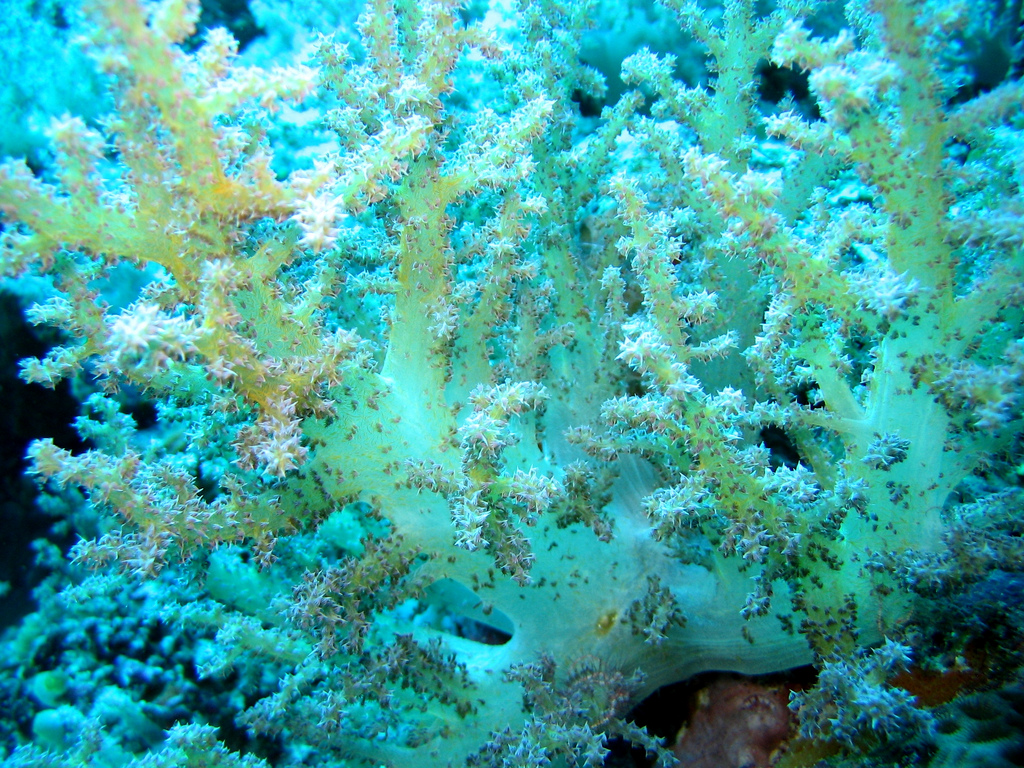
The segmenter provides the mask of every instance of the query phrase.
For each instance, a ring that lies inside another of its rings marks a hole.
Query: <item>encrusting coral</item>
[[[773,754],[790,735],[793,720],[788,705],[788,690],[781,686],[769,687],[750,680],[721,678],[698,693],[697,706],[687,724],[677,736],[673,750],[681,768],[766,768],[772,764]]]

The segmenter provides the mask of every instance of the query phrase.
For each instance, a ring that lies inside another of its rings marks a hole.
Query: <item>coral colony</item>
[[[279,2],[252,6],[287,26],[290,43],[258,59],[189,0],[84,0],[65,3],[51,42],[86,51],[98,84],[92,111],[55,111],[37,149],[0,165],[0,267],[32,325],[53,327],[50,351],[20,361],[24,382],[75,392],[80,445],[39,438],[27,447],[26,476],[73,546],[35,545],[50,575],[36,588],[37,607],[4,635],[0,744],[7,766],[600,766],[624,743],[647,765],[890,764],[970,764],[970,743],[949,763],[949,707],[970,690],[999,690],[1019,679],[1024,466],[1021,443],[1024,378],[1024,110],[1018,5],[991,0],[665,1],[664,6],[563,0],[462,6],[452,0],[368,0],[360,15],[325,1],[320,23]],[[636,719],[633,708],[658,689],[708,672],[731,673],[710,685],[678,739]],[[940,681],[953,691],[928,703],[916,693]],[[25,70],[51,52],[23,52]],[[803,684],[785,671],[809,665]]]

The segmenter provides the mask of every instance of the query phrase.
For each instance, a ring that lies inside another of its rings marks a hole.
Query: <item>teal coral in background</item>
[[[278,2],[252,6],[269,31],[243,51],[224,28],[202,28],[194,0],[87,0],[65,7],[113,106],[55,115],[40,159],[0,164],[0,268],[31,322],[60,329],[61,343],[21,364],[21,377],[34,387],[73,382],[82,448],[43,438],[27,447],[28,475],[74,547],[36,546],[50,576],[35,590],[39,609],[5,634],[10,659],[0,677],[0,736],[8,765],[282,765],[491,766],[602,765],[612,743],[629,742],[652,763],[671,764],[670,736],[633,722],[630,709],[657,689],[711,671],[766,675],[813,663],[819,680],[793,696],[792,766],[804,755],[920,765],[948,748],[928,707],[899,676],[948,680],[974,665],[974,687],[1010,684],[1020,676],[1020,622],[988,623],[962,599],[978,583],[1011,605],[1024,561],[1021,428],[1024,384],[1024,112],[1018,6],[910,0],[665,2],[661,8],[590,2],[475,3],[370,1],[353,26],[347,8],[320,2],[323,24]],[[936,605],[963,608],[963,626],[939,638]],[[29,24],[23,26],[26,63],[50,61]],[[632,39],[613,90],[604,74]],[[642,27],[674,30],[648,47]],[[628,26],[613,50],[599,41]]]
[[[12,0],[4,3],[0,21],[0,37],[5,42],[0,50],[0,100],[5,118],[0,129],[0,157],[28,157],[37,167],[42,164],[47,142],[45,134],[52,119],[68,111],[94,120],[110,107],[98,72],[74,38],[82,32],[75,23],[76,4],[52,0]]]

